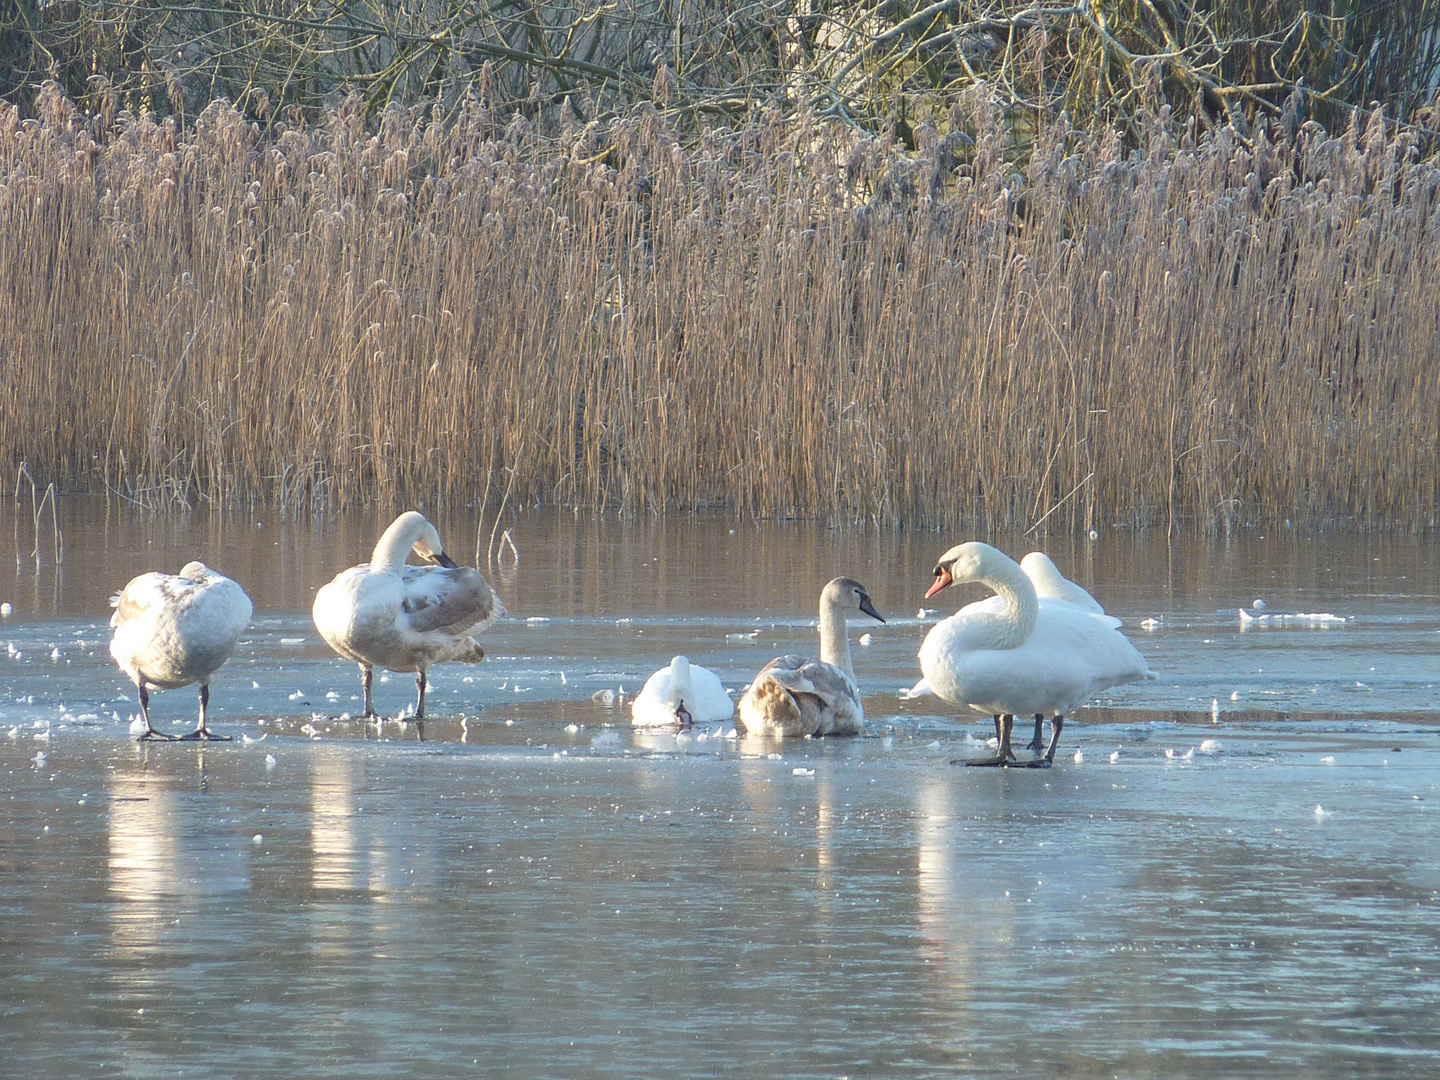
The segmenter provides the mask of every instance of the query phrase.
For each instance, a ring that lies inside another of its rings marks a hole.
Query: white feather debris
[[[862,646],[868,646],[872,644],[873,640],[873,635],[869,633],[865,633],[858,639],[858,643]]]
[[[802,777],[812,777],[816,774],[813,768],[796,767],[792,769],[792,775]]]
[[[1109,755],[1109,764],[1115,764],[1119,760],[1120,752],[1118,749]]]
[[[1161,620],[1156,618],[1146,618],[1139,624],[1141,628],[1148,631],[1152,631],[1158,629],[1161,625]]]
[[[1203,753],[1212,754],[1220,750],[1221,744],[1219,740],[1211,739],[1206,739],[1199,746],[1199,750]]]
[[[267,754],[265,761],[265,767],[268,772],[275,769],[277,765],[277,760],[273,754]]]

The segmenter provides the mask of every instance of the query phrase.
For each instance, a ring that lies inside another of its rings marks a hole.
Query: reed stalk
[[[256,125],[224,102],[212,102],[189,129],[145,115],[86,116],[52,89],[31,121],[0,110],[0,459],[70,488],[97,485],[148,507],[271,501],[291,512],[424,502],[538,504],[657,513],[719,506],[740,517],[802,516],[883,526],[1233,528],[1246,522],[1427,529],[1437,524],[1440,318],[1440,165],[1417,152],[1417,135],[1373,112],[1336,135],[1294,117],[1211,130],[1154,116],[1139,151],[1050,118],[1023,164],[1007,158],[1009,138],[994,106],[974,95],[942,124],[917,128],[915,151],[813,114],[763,111],[690,140],[648,105],[604,125],[565,119],[543,128],[472,101],[453,116],[393,106],[369,124],[361,102],[330,109],[321,123]]]

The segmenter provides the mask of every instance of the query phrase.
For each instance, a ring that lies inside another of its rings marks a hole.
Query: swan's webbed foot
[[[1038,769],[1050,768],[1052,765],[1052,759],[1045,757],[1041,757],[1022,763],[1015,763],[1019,767]]]
[[[191,732],[174,738],[178,741],[233,741],[232,736],[220,735],[212,732],[207,728],[201,727]]]
[[[1042,737],[1042,730],[1043,714],[1036,714],[1033,738],[1026,748],[1035,751],[1039,751],[1046,748],[1046,744]]]
[[[137,737],[137,742],[158,741],[176,741],[177,737],[173,735],[165,733],[151,727],[147,731]]]
[[[962,760],[958,759],[951,764],[962,764],[972,767],[1007,767],[1015,763],[1009,758],[997,755],[993,758]]]

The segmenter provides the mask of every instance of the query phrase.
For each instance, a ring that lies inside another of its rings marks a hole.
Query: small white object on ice
[[[1254,610],[1262,610],[1267,606],[1265,601],[1263,599],[1257,598],[1251,605]]]
[[[267,771],[275,769],[277,765],[277,760],[273,754],[267,754],[265,761],[265,766]]]
[[[11,603],[6,602],[4,603],[0,603],[0,617],[9,618],[13,613],[13,607]]]
[[[813,768],[796,767],[792,769],[792,776],[810,777],[814,776],[815,772]]]
[[[242,745],[250,745],[257,744],[267,738],[269,733],[267,732],[261,735],[258,739],[242,733]]]
[[[59,660],[62,656],[61,652],[58,647],[54,647],[49,657],[53,660]]]
[[[873,635],[869,633],[865,633],[858,639],[858,643],[862,646],[868,646],[872,644],[873,639]]]
[[[1240,695],[1238,690],[1236,690],[1231,692],[1230,699],[1232,701],[1238,701]]]
[[[263,834],[258,833],[253,835],[252,839],[252,843],[259,846],[263,841]]]
[[[609,689],[605,689],[596,692],[591,696],[591,700],[604,705],[613,705],[615,700],[615,694],[613,690]]]
[[[32,760],[36,768],[43,767],[47,759],[47,755],[43,751],[39,751],[34,756]]]
[[[303,691],[297,690],[289,695],[289,700],[294,701],[302,699],[305,696]]]
[[[1321,805],[1317,804],[1314,809],[1314,814],[1318,819],[1328,815],[1329,812],[1324,810]]]
[[[252,680],[252,689],[256,689],[256,690],[260,689],[260,684],[256,681]]]
[[[1176,755],[1175,751],[1171,748],[1166,748],[1164,752],[1167,759],[1174,759]]]
[[[309,736],[314,737],[318,735],[317,729],[312,724],[308,723],[299,728],[300,732]]]
[[[930,615],[935,614],[938,609],[926,609],[922,607],[917,612],[916,619],[923,619]]]
[[[1220,707],[1217,699],[1212,699],[1211,713],[1212,721],[1218,723],[1220,716]]]
[[[621,737],[617,732],[605,732],[591,739],[591,747],[596,750],[615,749],[620,748],[623,744]]]
[[[340,695],[336,691],[330,690],[325,694],[326,700],[333,701],[339,700]]]
[[[526,619],[527,624],[538,624],[547,623],[551,620],[547,617],[541,616],[533,616]]]
[[[1077,749],[1072,756],[1072,759],[1075,764],[1082,764],[1084,759],[1083,751]]]
[[[1119,760],[1120,753],[1118,749],[1112,752],[1109,757],[1109,763],[1114,764]]]
[[[1098,539],[1098,533],[1095,529],[1090,530],[1088,535],[1090,540],[1093,541]]]
[[[307,640],[303,637],[283,637],[279,639],[280,644],[285,645],[294,645],[303,644]]]
[[[134,716],[129,723],[129,734],[138,736],[146,733],[147,727],[144,720],[141,716]]]
[[[579,732],[580,728],[578,724],[571,723],[566,726],[564,730],[568,733],[574,734]]]
[[[1205,739],[1199,746],[1200,751],[1207,754],[1214,753],[1219,750],[1221,744],[1219,740],[1211,739]]]
[[[1161,624],[1160,620],[1155,618],[1148,618],[1141,621],[1140,626],[1143,630],[1152,631],[1158,629]]]
[[[726,641],[732,641],[753,640],[758,636],[759,630],[740,633],[726,633]]]
[[[1335,757],[1326,755],[1319,760],[1322,765],[1333,765],[1335,761]]]

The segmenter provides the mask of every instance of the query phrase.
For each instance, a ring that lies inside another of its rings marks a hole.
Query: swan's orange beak
[[[953,579],[949,571],[938,566],[935,573],[935,581],[924,596],[928,599],[933,596],[953,583]]]

